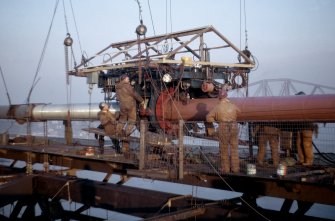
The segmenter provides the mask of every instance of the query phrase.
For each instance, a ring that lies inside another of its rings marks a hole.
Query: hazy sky
[[[335,0],[245,0],[246,8],[246,26],[248,33],[248,42],[249,48],[259,61],[259,68],[250,74],[251,82],[258,81],[263,79],[288,78],[324,85],[334,86],[335,76],[333,65],[335,60]],[[4,73],[12,103],[24,103],[33,80],[38,64],[51,21],[56,1],[48,0],[0,0],[0,64]],[[242,15],[242,34],[240,30],[240,4],[244,0],[149,0],[156,34],[163,34],[172,31],[177,31],[210,25],[212,25],[238,47],[244,47],[244,15]],[[134,32],[139,22],[138,6],[135,0],[72,0],[73,8],[82,48],[89,57],[111,43],[137,38]],[[31,102],[46,103],[66,103],[65,64],[63,40],[66,36],[66,30],[63,5],[60,0],[43,62],[39,74],[40,79],[31,97]],[[85,78],[72,78],[72,103],[89,103],[88,89]],[[64,0],[69,30],[74,39],[74,49],[79,53],[78,39],[68,0]],[[148,28],[147,36],[153,36],[153,32],[148,5],[148,0],[141,0],[143,20]],[[6,93],[1,79],[0,88],[0,105],[8,105]],[[100,102],[103,98],[103,94],[95,86],[92,96],[92,102]],[[170,20],[170,3],[171,7],[172,24]],[[168,16],[166,16],[166,5],[168,5]],[[243,38],[240,46],[240,37]]]

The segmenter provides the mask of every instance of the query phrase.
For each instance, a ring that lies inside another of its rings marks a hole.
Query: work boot
[[[104,154],[104,146],[99,146],[99,150],[100,154]]]
[[[99,148],[100,154],[104,154],[104,137],[103,136],[99,136],[99,141],[98,139],[99,143]]]

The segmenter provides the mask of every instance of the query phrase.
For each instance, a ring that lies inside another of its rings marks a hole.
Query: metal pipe
[[[311,95],[305,96],[301,95],[300,96],[266,97],[229,98],[235,104],[240,108],[241,112],[238,116],[238,121],[288,121],[292,120],[301,121],[301,120],[325,122],[335,122],[335,95]],[[97,114],[99,110],[97,102],[90,104],[73,104],[69,105],[63,104],[41,104],[0,106],[0,119],[6,119],[25,120],[29,118],[33,121],[60,120],[67,120],[67,113],[70,108],[71,120],[97,120]],[[166,94],[162,93],[156,105],[156,114],[157,120],[172,121],[182,119],[185,121],[204,121],[207,113],[218,103],[218,99],[209,98],[205,99],[191,99],[186,104],[178,101],[172,101]],[[109,109],[114,113],[118,114],[120,109],[118,102],[112,102]]]
[[[335,95],[313,95],[301,96],[263,97],[230,98],[230,101],[236,104],[240,108],[241,112],[238,116],[238,121],[288,121],[292,120],[301,121],[310,121],[335,122]],[[220,101],[217,99],[192,99],[187,102],[171,101],[170,97],[165,95],[158,99],[161,103],[157,109],[156,107],[156,115],[159,120],[172,121],[182,119],[186,121],[204,121],[208,112]]]
[[[27,104],[18,105],[4,106],[0,106],[0,119],[7,119],[24,120],[28,118],[32,121],[60,120],[67,120],[68,109],[70,112],[70,116],[71,120],[98,120],[97,113],[100,111],[98,103],[93,103],[91,104],[39,104],[25,105]],[[110,112],[118,114],[120,109],[118,102],[112,102],[110,105]]]

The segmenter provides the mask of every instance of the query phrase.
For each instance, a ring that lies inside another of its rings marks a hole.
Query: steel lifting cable
[[[139,21],[142,21],[142,10],[141,5],[139,0],[135,0],[135,1],[138,5],[139,13]]]
[[[68,27],[68,23],[66,11],[64,0],[62,0],[63,4],[64,18],[66,28],[66,32],[69,37],[70,35],[69,29]],[[72,44],[70,45],[71,53],[72,57],[74,61],[74,66],[76,66],[76,60],[74,56]],[[73,17],[74,17],[73,9],[72,9]],[[76,23],[75,22],[76,29],[77,29]],[[71,3],[71,8],[72,8],[72,4]],[[78,32],[77,30],[77,34],[78,36]],[[78,38],[79,40],[79,35]],[[80,40],[79,43],[80,45]],[[74,20],[75,21],[75,17]]]
[[[245,22],[244,20],[245,24],[245,47],[247,50],[248,46],[248,40],[247,25],[247,20],[246,11],[246,7],[245,0],[243,0],[244,2],[244,16]]]
[[[83,52],[79,36],[78,28],[77,25],[73,8],[72,1],[70,0],[70,5],[73,18],[77,35],[80,49],[82,56],[83,54]],[[90,83],[88,91],[89,95],[89,116],[91,115],[92,105],[92,93],[93,87]],[[63,1],[64,18],[66,26],[66,30],[69,36],[68,20],[67,19],[65,5],[64,0]],[[72,88],[70,83],[70,87],[67,91],[67,98],[68,106],[69,106],[71,102],[72,92]],[[74,55],[72,44],[70,45],[71,51],[71,58],[73,58],[74,62],[74,66],[76,66],[76,61]],[[65,51],[66,61],[68,58],[68,53],[66,45],[65,47]],[[67,79],[69,78],[68,73],[69,69],[67,66]],[[90,119],[89,123],[89,127],[91,127],[91,125],[92,121]],[[69,121],[71,117],[69,113],[68,114]],[[70,107],[68,107],[68,112],[70,112]],[[68,90],[70,90],[70,95],[68,94]],[[69,86],[69,82],[67,80],[67,82]],[[65,62],[68,63],[68,61]],[[87,136],[89,135],[88,133]]]
[[[214,171],[220,178],[229,188],[231,191],[236,192],[229,184],[221,175],[218,171],[210,161],[208,158],[203,152],[201,147],[199,147],[199,150],[201,154],[202,154],[204,158],[212,168]],[[250,208],[259,215],[266,220],[270,221],[270,219],[266,217],[255,208],[246,201],[240,196],[241,197],[239,197],[242,202],[243,202]]]
[[[42,51],[42,52],[34,77],[32,84],[32,85],[28,94],[27,101],[26,103],[28,104],[30,103],[30,99],[32,92],[36,85],[38,81],[37,77],[43,61],[45,53],[47,46],[47,44],[49,40],[50,35],[54,20],[58,6],[59,2],[59,0],[57,0],[55,5],[53,14],[52,18],[47,35]]]
[[[170,18],[170,32],[171,34],[173,30],[172,27],[172,9],[171,8],[172,4],[172,0],[168,0],[170,1],[170,7],[169,5],[170,12],[169,10]],[[173,49],[172,38],[170,40],[171,48],[170,46],[170,51],[174,50]]]
[[[149,10],[150,14],[151,21],[153,28],[154,36],[156,36],[155,28],[152,15],[150,4],[150,0],[147,0]]]
[[[30,105],[30,98],[32,94],[32,92],[35,87],[40,79],[41,78],[37,78],[43,61],[46,50],[50,35],[54,20],[58,6],[59,2],[59,0],[57,0],[55,5],[53,14],[52,18],[48,31],[47,35],[42,51],[38,64],[33,80],[32,84],[27,97],[26,103],[29,104],[29,109],[31,108]],[[31,134],[31,126],[30,117],[28,114],[27,121],[27,135],[30,136]]]
[[[10,106],[11,104],[11,102],[10,97],[6,83],[2,69],[1,64],[0,66],[0,70],[3,82],[6,92],[9,104]],[[4,131],[8,132],[11,127],[12,129],[13,124],[14,126],[14,121],[11,121],[11,122],[10,126]]]
[[[1,65],[0,66],[0,70],[3,82],[3,83],[5,87],[6,92],[9,104],[10,106],[11,104],[11,102],[8,90],[4,76]]]
[[[71,11],[72,13],[73,18],[76,31],[79,45],[82,56],[83,54],[83,52],[81,42],[79,37],[79,33],[76,20],[72,4],[72,0],[70,0]]]

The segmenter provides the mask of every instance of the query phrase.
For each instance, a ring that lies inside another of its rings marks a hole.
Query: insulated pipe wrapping
[[[312,95],[304,96],[300,95],[298,96],[264,97],[231,98],[229,98],[231,102],[236,104],[240,108],[241,112],[238,116],[238,121],[289,121],[293,120],[298,121],[310,121],[335,122],[335,95]],[[167,99],[163,102],[161,111],[156,111],[157,118],[172,121],[182,119],[186,121],[204,121],[208,112],[220,101],[217,99],[213,99],[208,98],[204,99],[190,99],[187,103],[183,102],[173,101]]]

